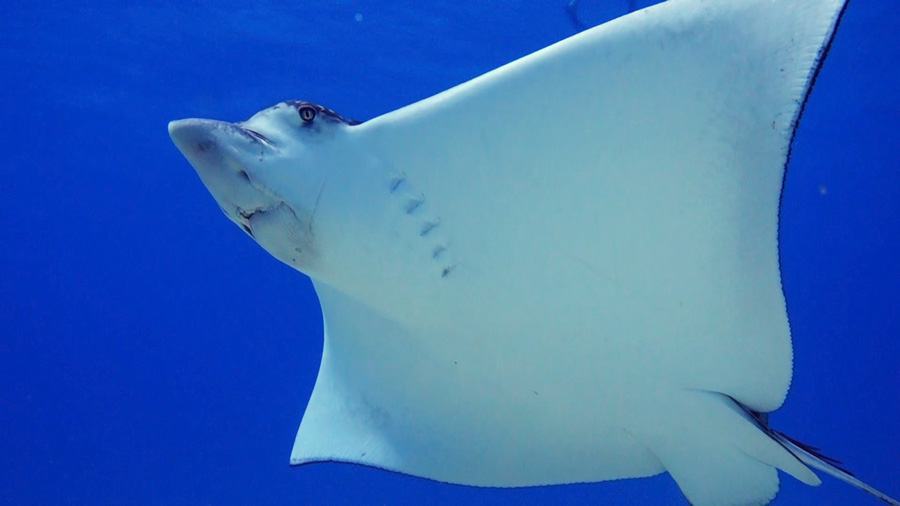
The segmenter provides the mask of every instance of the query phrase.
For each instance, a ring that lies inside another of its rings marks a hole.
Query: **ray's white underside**
[[[326,328],[321,370],[291,453],[292,464],[326,461],[353,462],[453,483],[487,486],[521,486],[596,481],[670,473],[693,504],[765,504],[777,494],[779,469],[811,485],[820,481],[805,465],[818,458],[769,431],[757,415],[780,407],[791,382],[792,350],[778,259],[778,208],[790,143],[812,83],[847,1],[843,0],[670,0],[582,33],[424,101],[354,126],[322,107],[316,120],[299,120],[295,103],[280,104],[240,124],[179,122],[169,131],[227,214],[276,257],[311,276],[320,299]]]

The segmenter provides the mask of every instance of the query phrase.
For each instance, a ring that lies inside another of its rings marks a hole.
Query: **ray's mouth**
[[[294,215],[293,209],[283,200],[278,200],[266,205],[262,205],[250,208],[242,208],[238,206],[233,207],[233,212],[228,212],[223,207],[223,212],[231,218],[235,222],[249,235],[253,238],[257,239],[254,229],[254,220],[259,227],[261,221],[262,222],[272,217],[266,215],[277,215],[282,209],[287,209]]]
[[[238,223],[245,232],[252,237],[255,238],[252,228],[251,220],[256,216],[263,214],[270,208],[268,207],[259,207],[251,209],[243,209],[238,206],[237,211]]]

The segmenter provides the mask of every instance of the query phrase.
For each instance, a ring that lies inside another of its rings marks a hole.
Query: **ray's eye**
[[[315,118],[317,112],[315,108],[307,105],[308,106],[301,106],[298,110],[300,116],[303,121],[307,123],[312,122]]]

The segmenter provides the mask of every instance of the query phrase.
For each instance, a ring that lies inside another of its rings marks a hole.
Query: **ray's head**
[[[317,104],[301,101],[286,101],[259,112],[246,121],[234,123],[202,119],[187,119],[170,122],[168,128],[171,139],[193,167],[226,216],[278,259],[308,274],[313,270],[321,249],[317,234],[317,217],[323,192],[341,158],[346,156],[340,140],[356,122],[344,118],[335,112]]]

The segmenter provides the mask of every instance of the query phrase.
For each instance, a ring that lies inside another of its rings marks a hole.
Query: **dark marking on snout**
[[[205,153],[212,150],[215,146],[215,143],[211,140],[206,139],[201,141],[197,142],[197,150],[202,153]]]

